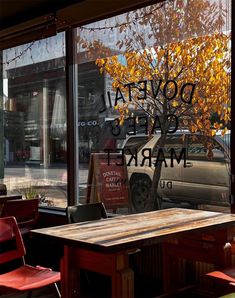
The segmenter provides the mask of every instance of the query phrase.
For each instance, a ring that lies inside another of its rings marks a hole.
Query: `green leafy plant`
[[[35,186],[30,185],[26,187],[22,187],[18,189],[18,191],[25,199],[29,199],[38,198],[41,200],[41,199],[45,198],[45,192],[42,192],[42,190],[36,188]]]

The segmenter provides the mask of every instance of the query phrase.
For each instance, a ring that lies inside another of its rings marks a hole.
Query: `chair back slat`
[[[14,216],[20,226],[27,224],[28,225],[32,225],[36,223],[38,219],[39,214],[38,211],[38,207],[39,201],[36,197],[36,199],[32,199],[22,200],[23,199],[17,200],[10,200],[5,202],[3,207],[2,214],[4,216]]]
[[[23,257],[26,253],[25,248],[20,231],[19,230],[16,220],[13,216],[9,217],[6,217],[0,218],[0,264],[6,263],[19,258]]]

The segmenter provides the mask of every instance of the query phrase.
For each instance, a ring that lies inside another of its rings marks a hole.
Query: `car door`
[[[196,204],[206,204],[227,205],[229,201],[229,166],[225,156],[223,147],[214,139],[203,136],[191,135],[187,135],[187,158],[186,167],[182,170],[183,186],[183,198]]]
[[[161,176],[158,187],[158,193],[160,197],[168,199],[172,199],[176,200],[180,198],[182,193],[182,173],[184,161],[183,158],[178,163],[174,155],[171,154],[173,149],[178,159],[184,147],[185,149],[185,139],[184,134],[169,134],[167,136],[163,151],[164,153],[165,161],[162,165]],[[152,155],[155,160],[155,162],[159,151],[159,140],[158,143],[154,146]],[[153,165],[154,167],[154,162]]]

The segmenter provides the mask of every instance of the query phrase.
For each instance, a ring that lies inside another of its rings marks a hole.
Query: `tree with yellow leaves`
[[[122,124],[125,118],[130,115],[131,110],[140,108],[151,118],[154,120],[156,115],[160,116],[161,122],[162,134],[166,133],[172,123],[166,120],[167,115],[175,115],[179,121],[179,127],[186,127],[193,132],[200,132],[206,135],[214,135],[217,130],[227,125],[230,120],[230,98],[229,94],[230,80],[229,42],[230,37],[222,33],[218,33],[211,36],[204,36],[168,44],[149,49],[145,49],[139,52],[133,51],[124,54],[125,62],[119,60],[117,56],[113,56],[105,59],[97,59],[96,62],[102,72],[108,73],[113,80],[113,87],[116,91],[115,108],[120,112],[120,123]],[[211,116],[214,111],[219,117],[220,123],[214,122],[212,130]]]
[[[127,14],[125,25],[119,26],[120,34],[125,33],[125,37],[118,43],[119,49],[123,51],[122,55],[103,58],[99,58],[95,61],[101,72],[109,75],[113,81],[112,86],[116,93],[115,108],[119,113],[118,125],[125,124],[125,119],[135,114],[135,111],[140,110],[148,116],[149,125],[148,134],[156,133],[157,128],[161,131],[160,147],[164,148],[167,134],[181,128],[187,129],[193,133],[197,133],[212,137],[220,128],[225,132],[230,121],[230,37],[228,32],[222,32],[226,11],[214,2],[204,0],[192,1],[175,0],[177,1],[168,1],[139,10],[133,13]],[[159,162],[155,169],[150,196],[155,202],[157,201],[156,190],[161,176],[162,162]],[[218,121],[212,122],[211,117],[214,113]],[[129,21],[134,17],[134,22]],[[212,144],[208,144],[208,150]]]

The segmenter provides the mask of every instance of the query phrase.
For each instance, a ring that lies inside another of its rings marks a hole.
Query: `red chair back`
[[[34,224],[37,222],[39,214],[38,211],[38,207],[39,201],[36,197],[36,199],[18,200],[10,200],[5,202],[3,208],[2,212],[2,216],[6,217],[7,216],[14,216],[16,219],[20,227],[27,225],[29,226]]]
[[[1,264],[23,257],[26,253],[25,248],[20,231],[19,230],[16,220],[13,216],[9,217],[0,218],[0,242],[1,246],[0,253],[0,264]],[[12,246],[12,242],[10,246],[10,241],[14,242]],[[6,243],[5,249],[3,243]]]

